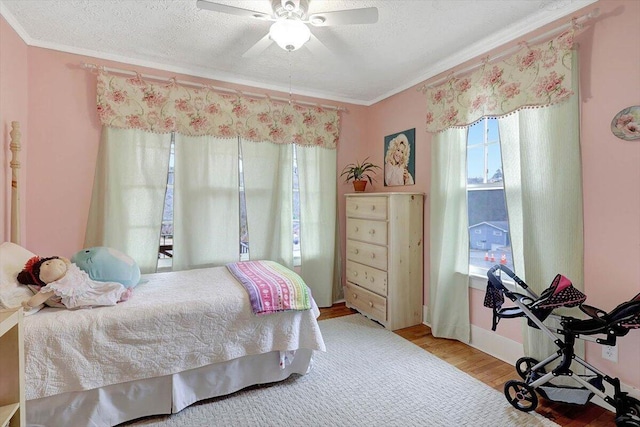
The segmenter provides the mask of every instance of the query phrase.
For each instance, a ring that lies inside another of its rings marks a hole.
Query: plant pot
[[[357,180],[353,181],[354,190],[357,192],[364,192],[367,184],[367,181],[365,180]]]

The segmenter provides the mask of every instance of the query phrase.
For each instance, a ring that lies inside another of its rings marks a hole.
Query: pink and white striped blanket
[[[260,315],[292,310],[307,310],[311,309],[310,291],[301,277],[289,269],[273,261],[263,260],[259,261],[249,261],[229,263],[226,266],[233,276],[241,283],[248,293],[254,314]]]

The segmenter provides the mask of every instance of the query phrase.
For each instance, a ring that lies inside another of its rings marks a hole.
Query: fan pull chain
[[[287,57],[288,55],[289,69],[289,104],[291,107],[292,103],[292,74],[291,70],[292,66],[291,57],[292,51],[288,51]]]

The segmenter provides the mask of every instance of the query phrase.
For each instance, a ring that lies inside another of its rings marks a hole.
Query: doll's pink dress
[[[50,283],[40,289],[40,292],[54,291],[55,295],[61,298],[61,302],[69,309],[74,308],[97,306],[112,306],[129,295],[128,291],[122,284],[114,282],[100,282],[92,280],[87,273],[79,269],[76,264],[69,264],[67,272],[64,277],[56,281]]]

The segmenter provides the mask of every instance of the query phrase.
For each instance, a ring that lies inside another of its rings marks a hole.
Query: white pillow
[[[17,274],[21,271],[28,260],[36,255],[26,249],[16,244],[9,242],[3,242],[0,246],[0,308],[12,308],[21,306],[22,301],[30,299],[34,294],[27,286],[19,284],[17,280]],[[32,314],[36,312],[35,308],[24,314]]]

